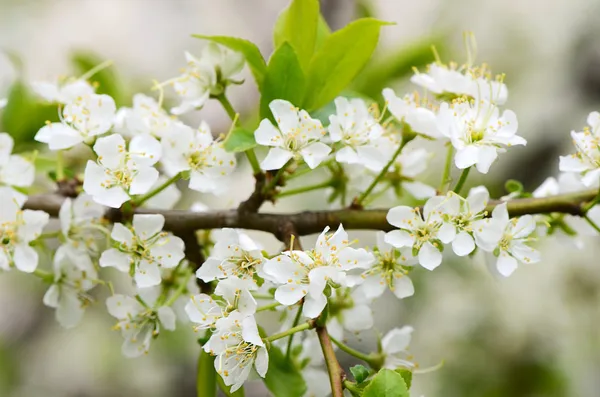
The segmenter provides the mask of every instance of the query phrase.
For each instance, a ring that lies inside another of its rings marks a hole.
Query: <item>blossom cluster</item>
[[[466,196],[460,193],[471,169],[486,175],[501,153],[527,141],[517,134],[518,123],[514,112],[501,109],[509,95],[502,76],[492,76],[486,66],[433,63],[410,79],[420,90],[399,97],[390,87],[383,90],[384,108],[357,97],[338,97],[333,100],[334,113],[323,119],[285,99],[274,99],[268,106],[272,117],[263,119],[252,132],[253,145],[246,151],[254,172],[267,180],[266,187],[256,182],[261,196],[274,201],[287,193],[287,180],[319,168],[332,174],[331,183],[316,186],[334,189],[333,201],[353,197],[351,211],[361,211],[373,198],[389,193],[410,205],[399,205],[387,210],[386,221],[373,236],[374,247],[360,246],[336,219],[327,220],[336,230],[325,227],[312,247],[304,250],[294,229],[284,236],[290,242],[285,248],[269,253],[241,229],[224,227],[199,240],[194,228],[183,229],[161,211],[177,207],[185,179],[189,190],[223,196],[228,191],[237,162],[235,153],[227,150],[222,138],[215,139],[207,122],[188,127],[178,116],[200,108],[212,98],[230,107],[224,94],[229,85],[242,83],[236,78],[245,66],[245,55],[211,42],[198,58],[186,52],[187,65],[181,75],[157,87],[162,91],[158,100],[144,94],[135,94],[131,106],[118,109],[113,99],[82,77],[32,85],[41,98],[57,105],[59,121],[42,126],[35,136],[58,161],[54,179],[59,186],[67,180],[63,155],[87,147],[85,166],[72,165],[77,196],[64,198],[58,212],[58,224],[52,226],[49,213],[28,207],[29,188],[34,185],[36,153],[13,154],[13,140],[8,133],[0,133],[0,269],[33,273],[50,285],[42,302],[56,310],[56,320],[66,328],[77,325],[94,299],[89,292],[98,285],[107,286],[111,293],[105,303],[123,337],[122,354],[132,358],[149,352],[151,342],[164,330],[175,330],[177,321],[190,322],[201,337],[203,351],[214,356],[214,368],[232,392],[240,388],[253,372],[267,378],[272,349],[283,349],[306,381],[306,396],[329,396],[319,338],[313,328],[326,329],[336,345],[343,349],[345,336],[375,329],[372,306],[387,290],[399,300],[413,296],[416,290],[408,274],[421,267],[431,271],[458,258],[483,254],[502,276],[510,276],[520,264],[535,263],[541,259],[534,240],[562,229],[566,234],[597,234],[600,209],[594,200],[584,218],[552,214],[511,216],[511,201],[528,195],[519,188],[501,200],[491,200],[486,186],[472,187]],[[593,112],[584,131],[571,133],[577,153],[560,158],[561,177],[549,179],[531,194],[537,198],[600,187],[600,113]],[[410,326],[392,329],[382,338],[378,352],[366,358],[376,371],[382,368],[414,370],[418,366],[407,352],[413,330]],[[418,177],[427,171],[433,145],[449,149],[442,185],[437,189]],[[268,336],[258,324],[264,311],[278,311],[282,319],[281,332]],[[127,278],[129,290],[118,294],[102,274],[111,267]],[[181,102],[168,111],[163,108],[162,87],[171,86]],[[41,270],[39,248],[52,247],[51,272]],[[204,263],[194,263],[189,251],[203,249]],[[452,163],[462,175],[450,190]]]

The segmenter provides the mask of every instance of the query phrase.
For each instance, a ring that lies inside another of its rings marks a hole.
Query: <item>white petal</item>
[[[132,259],[128,254],[119,251],[116,249],[112,248],[103,252],[99,260],[99,265],[102,267],[114,267],[123,272],[129,272]]]
[[[414,286],[411,279],[408,276],[404,275],[399,277],[395,276],[393,280],[393,286],[392,291],[398,299],[403,299],[407,297],[413,296],[415,291]]]
[[[356,332],[369,329],[373,327],[374,323],[373,316],[371,309],[368,305],[362,304],[358,304],[351,308],[343,311],[343,320],[344,326],[347,330],[352,332]]]
[[[392,225],[397,227],[402,228],[412,229],[411,224],[413,224],[415,219],[418,215],[412,207],[404,206],[398,206],[390,209],[386,217],[387,221]]]
[[[114,317],[118,319],[123,319],[135,316],[142,308],[140,304],[134,298],[120,294],[116,294],[106,299],[106,304],[108,312]]]
[[[517,260],[504,251],[502,251],[499,256],[496,263],[497,269],[502,276],[507,277],[511,275],[517,268],[518,264]]]
[[[114,240],[124,244],[132,248],[134,241],[134,236],[131,230],[120,223],[115,223],[112,230],[111,234],[111,238]]]
[[[17,244],[15,248],[13,258],[15,266],[21,271],[27,273],[32,273],[37,268],[38,262],[38,254],[33,248],[26,244]]]
[[[302,312],[304,316],[311,318],[315,318],[319,316],[327,304],[327,300],[326,296],[322,294],[315,296],[311,294],[306,296],[305,301]]]
[[[403,182],[402,187],[407,191],[415,198],[419,200],[426,199],[430,198],[436,195],[436,189],[422,182],[415,181],[413,182]]]
[[[429,270],[433,270],[441,264],[442,260],[442,253],[435,247],[431,243],[427,242],[419,249],[418,257],[420,265]]]
[[[275,299],[282,304],[287,306],[295,304],[307,294],[307,286],[303,285],[291,284],[285,284],[280,286],[279,286],[275,292]]]
[[[293,131],[299,126],[300,122],[297,108],[289,102],[284,100],[277,99],[272,101],[269,105],[269,107],[282,133],[286,134]]]
[[[176,317],[175,313],[172,308],[165,306],[161,306],[157,311],[158,317],[161,323],[164,328],[171,331],[175,330],[176,326]]]
[[[451,242],[455,239],[456,235],[456,228],[453,224],[447,223],[443,223],[439,230],[438,229],[437,237],[445,244],[447,244]]]
[[[133,218],[132,224],[135,231],[136,235],[140,237],[144,240],[146,240],[155,235],[161,232],[163,228],[165,220],[163,215],[157,214],[136,214]]]
[[[465,231],[461,231],[452,242],[452,248],[456,255],[461,256],[465,256],[471,253],[475,248],[475,243],[472,236]]]
[[[129,147],[129,152],[132,158],[138,165],[145,166],[152,166],[161,159],[162,153],[162,146],[155,138],[149,135],[137,135],[131,141]]]
[[[78,298],[77,292],[73,290],[63,291],[59,304],[56,310],[56,320],[65,328],[73,328],[80,322],[84,314],[84,309],[82,303]]]
[[[274,170],[282,168],[293,156],[291,152],[278,147],[270,148],[266,158],[262,161],[260,165],[262,170]]]
[[[70,148],[84,141],[81,134],[71,127],[61,123],[53,123],[41,128],[36,135],[34,139],[40,142],[47,143],[50,150],[61,150]]]
[[[133,195],[144,194],[150,191],[152,187],[156,182],[159,176],[158,172],[155,168],[151,167],[141,167],[137,172],[133,179],[129,189],[129,193]]]
[[[395,328],[389,331],[382,339],[382,346],[384,351],[388,354],[393,354],[406,351],[410,345],[413,328],[409,326],[405,326],[401,328]]]
[[[157,264],[142,260],[136,269],[134,277],[136,284],[139,288],[146,288],[154,286],[160,284],[162,280],[159,268]]]
[[[260,376],[264,378],[266,375],[268,368],[269,357],[266,348],[262,347],[258,349],[256,358],[255,363],[255,367],[257,372]]]
[[[474,165],[478,162],[479,156],[479,150],[476,146],[472,145],[468,145],[462,149],[457,150],[455,157],[455,164],[457,168],[461,169],[465,169],[470,167]]]
[[[93,148],[96,153],[101,164],[110,169],[115,169],[123,162],[126,156],[126,146],[124,138],[118,134],[113,134],[108,136],[99,138],[96,141]]]
[[[397,248],[406,247],[411,247],[414,243],[414,238],[407,232],[403,230],[393,230],[395,231],[388,232],[385,236],[385,242]]]
[[[267,119],[263,119],[254,134],[255,140],[259,145],[268,146],[281,146],[283,143],[283,139],[281,134],[279,130],[273,126],[271,122]]]
[[[487,174],[491,166],[496,159],[498,154],[498,148],[491,146],[483,146],[479,148],[478,156],[478,160],[476,166],[477,169],[480,173]]]
[[[327,157],[331,151],[331,148],[325,144],[321,142],[315,142],[300,151],[306,164],[312,169],[316,168]]]

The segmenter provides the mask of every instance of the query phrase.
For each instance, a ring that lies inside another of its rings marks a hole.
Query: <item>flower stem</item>
[[[287,346],[286,355],[286,361],[290,361],[290,359],[294,334],[291,334],[289,338]],[[297,312],[293,323],[292,326],[293,327],[297,326],[299,322],[303,308],[303,304],[302,303],[299,307]]]
[[[326,328],[327,327],[318,327],[316,330],[321,346],[329,375],[332,391],[332,397],[343,397],[343,385],[342,383],[344,374],[335,354],[331,340]]]
[[[221,104],[228,115],[234,123],[234,127],[237,124],[238,116],[231,103],[228,99],[224,93],[220,95],[216,96],[216,98]],[[260,166],[253,148],[252,148],[245,151],[246,156],[252,168],[254,174],[258,174],[262,173]]]
[[[179,285],[177,289],[169,298],[164,305],[165,306],[172,306],[175,302],[183,293],[186,290],[189,277],[191,274],[188,272],[185,276],[185,278],[181,280]]]
[[[178,173],[166,181],[161,185],[153,190],[142,196],[133,201],[133,205],[137,207],[141,206],[145,202],[160,193],[168,187],[182,178],[182,174]]]
[[[388,162],[372,182],[365,192],[362,193],[359,197],[355,199],[352,205],[355,207],[362,207],[362,205],[365,200],[371,193],[376,186],[383,178],[389,169],[394,163],[406,145],[411,139],[403,139],[403,140],[396,151]]]
[[[369,364],[373,361],[373,357],[369,355],[365,354],[354,349],[330,336],[331,341],[340,348],[340,349],[348,354],[353,356]]]
[[[458,181],[453,190],[454,193],[460,194],[461,191],[468,177],[471,167],[470,167],[463,170]]]
[[[301,187],[295,189],[291,189],[278,193],[276,197],[282,197],[295,195],[321,189],[326,188],[331,186],[332,180],[328,180],[317,184]]]
[[[42,281],[50,283],[54,280],[54,275],[51,273],[36,268],[32,273],[34,275],[42,279]]]
[[[294,160],[289,160],[284,166],[279,169],[275,175],[271,180],[263,189],[263,194],[267,194],[269,192],[274,189],[278,182],[281,178],[285,172],[287,168]]]
[[[300,332],[314,328],[315,324],[314,321],[310,321],[296,326],[287,330],[270,336],[264,339],[267,340],[265,341],[272,342],[276,340],[284,338],[298,332]]]
[[[281,305],[279,302],[275,302],[270,304],[257,308],[256,311],[256,312],[267,311],[274,309],[280,306]]]
[[[600,228],[587,214],[585,215],[584,216],[585,221],[586,220],[588,224],[598,232],[600,233]]]
[[[343,383],[344,388],[346,389],[355,395],[362,395],[363,392],[364,391],[359,388],[355,386],[357,385],[353,382],[346,380],[344,380]]]
[[[450,180],[450,175],[452,162],[452,158],[454,150],[454,148],[450,142],[448,144],[447,154],[445,164],[445,166],[439,190],[440,192],[445,193],[447,188],[447,184],[449,184]]]
[[[57,238],[61,235],[61,231],[60,230],[56,230],[58,231],[43,233],[37,237],[39,238],[37,239],[48,239]]]
[[[252,295],[255,299],[259,299],[268,300],[275,298],[271,295],[267,294],[252,294]]]
[[[82,80],[87,80],[93,76],[100,71],[112,65],[113,64],[113,60],[107,60],[94,67],[88,71],[79,78]]]

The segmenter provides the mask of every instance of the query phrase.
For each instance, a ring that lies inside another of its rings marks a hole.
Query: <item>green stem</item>
[[[61,231],[59,229],[58,231],[43,233],[37,237],[39,238],[37,239],[47,239],[56,238],[60,236],[61,235]]]
[[[133,205],[137,207],[141,206],[144,203],[148,200],[160,193],[168,187],[182,178],[182,174],[178,173],[163,183],[163,184],[151,191],[133,201]]]
[[[267,340],[265,341],[272,342],[276,340],[284,338],[298,332],[300,332],[314,328],[314,322],[310,321],[312,322],[307,322],[294,327],[287,330],[270,336],[264,339]]]
[[[453,190],[454,193],[460,194],[461,191],[468,177],[471,167],[470,167],[463,170],[457,183]]]
[[[402,151],[406,144],[412,140],[410,139],[403,139],[403,140],[396,151],[388,162],[372,182],[365,192],[364,192],[354,201],[353,205],[361,208],[362,204],[369,195],[380,181],[381,181]]]
[[[52,273],[44,271],[40,269],[36,269],[31,273],[34,275],[38,277],[44,281],[45,282],[52,283],[54,279],[54,275]]]
[[[586,213],[597,204],[600,202],[600,190],[596,196],[595,196],[593,200],[583,206],[583,211]]]
[[[328,180],[317,184],[301,187],[295,189],[291,189],[278,193],[276,197],[282,197],[295,195],[304,193],[312,191],[326,188],[331,186],[332,180]]]
[[[267,311],[274,309],[280,306],[281,305],[279,302],[275,302],[270,304],[257,308],[256,311],[256,312]]]
[[[64,168],[64,159],[63,150],[59,150],[57,151],[56,162],[56,180],[58,181],[62,181],[65,179]]]
[[[275,298],[271,295],[267,294],[252,294],[252,295],[255,299],[259,299],[268,300],[274,299]]]
[[[272,179],[263,189],[263,194],[267,194],[269,192],[274,189],[278,182],[281,178],[285,172],[287,168],[294,160],[290,160],[281,168],[280,168]]]
[[[318,327],[316,330],[322,350],[329,376],[333,397],[343,397],[343,388],[342,381],[344,377],[344,373],[338,361],[331,342],[331,339],[327,331],[326,327]]]
[[[347,380],[344,380],[343,383],[344,388],[348,390],[354,394],[352,395],[358,395],[358,396],[362,395],[363,392],[364,391],[357,387],[355,383]]]
[[[598,232],[600,233],[600,228],[587,214],[583,216],[585,217],[584,218],[587,222],[592,227]]]
[[[236,118],[236,113],[231,103],[228,99],[224,93],[221,94],[215,97],[220,102],[224,109],[227,113],[229,117],[233,120]]]
[[[452,161],[452,157],[453,155],[454,149],[453,145],[449,142],[448,145],[447,154],[445,164],[445,166],[440,187],[440,192],[445,193],[447,188],[447,185],[450,181],[450,177]]]
[[[253,172],[253,174],[261,174],[262,172],[259,162],[254,151],[254,149],[249,149],[244,152],[252,168]]]
[[[373,362],[373,357],[369,355],[365,354],[354,349],[335,339],[334,337],[330,336],[331,341],[340,348],[344,352],[370,364]]]
[[[286,361],[290,361],[291,352],[292,350],[292,346],[294,335],[293,333],[289,338],[287,346],[286,355]],[[293,323],[291,327],[296,327],[298,324],[300,320],[301,314],[303,309],[303,305],[302,303],[299,307]]]
[[[79,78],[82,80],[87,80],[93,76],[100,71],[112,65],[114,61],[110,60],[107,60],[96,66],[88,71]]]
[[[164,305],[167,306],[172,306],[175,302],[183,293],[185,291],[187,287],[187,283],[191,274],[188,273],[184,279],[180,281],[180,283],[176,291],[172,294]]]

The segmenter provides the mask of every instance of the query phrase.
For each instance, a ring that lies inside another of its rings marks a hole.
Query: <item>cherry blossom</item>
[[[6,186],[12,188],[14,194],[17,198],[21,205],[27,197],[17,189],[28,187],[33,184],[35,176],[35,171],[33,163],[22,156],[12,153],[14,145],[14,140],[8,133],[0,133],[0,186]]]
[[[331,148],[321,141],[326,134],[320,121],[311,118],[305,110],[298,109],[288,101],[280,100],[275,100],[270,103],[269,107],[277,123],[277,128],[267,119],[262,120],[254,134],[257,144],[272,147],[260,166],[264,170],[281,169],[289,160],[302,158],[307,165],[312,169],[319,165],[331,152]]]

